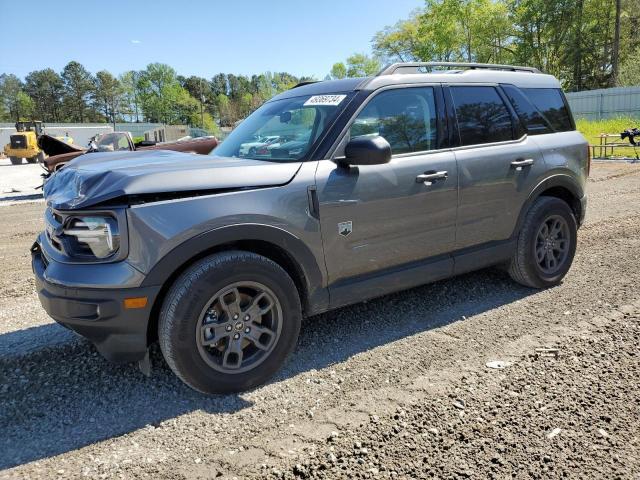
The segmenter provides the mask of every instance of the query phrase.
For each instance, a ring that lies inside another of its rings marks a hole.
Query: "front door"
[[[385,90],[375,95],[357,115],[349,130],[349,138],[367,135],[380,135],[390,142],[393,157],[388,164],[367,166],[342,166],[331,160],[320,160],[316,175],[323,243],[330,284],[361,278],[432,257],[447,256],[455,243],[458,174],[454,153],[438,148],[444,122],[438,121],[436,95],[440,92],[437,87],[412,87]]]

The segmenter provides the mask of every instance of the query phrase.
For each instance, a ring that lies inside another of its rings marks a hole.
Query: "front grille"
[[[26,136],[22,135],[11,135],[10,138],[11,149],[23,149],[27,148],[27,141]]]
[[[41,252],[40,255],[41,258],[44,265],[45,269],[47,268],[49,264],[49,260],[48,259],[44,253],[45,252]]]
[[[52,208],[47,208],[45,215],[45,232],[47,239],[53,248],[60,252],[63,252],[63,248],[59,236],[61,229],[63,219],[60,215],[50,209]]]

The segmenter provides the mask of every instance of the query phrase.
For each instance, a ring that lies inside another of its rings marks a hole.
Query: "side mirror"
[[[349,141],[345,148],[345,156],[343,163],[351,165],[374,165],[385,164],[389,162],[391,158],[391,147],[387,140],[380,136],[369,137],[365,136],[355,138]]]

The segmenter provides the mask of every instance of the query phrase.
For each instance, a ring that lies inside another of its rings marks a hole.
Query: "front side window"
[[[568,109],[565,103],[561,90],[552,88],[527,88],[522,90],[529,99],[544,116],[548,121],[556,132],[570,131],[574,130],[573,123]]]
[[[434,93],[434,89],[430,87],[417,87],[383,91],[375,96],[358,115],[350,129],[350,138],[365,136],[381,136],[387,140],[391,146],[393,154],[417,152],[437,149],[437,118]]]
[[[511,117],[509,111],[495,88],[488,86],[455,86],[450,88],[456,113],[461,143],[463,145],[473,145],[513,140],[513,135]]]
[[[348,102],[349,96],[345,94],[303,96],[272,101],[265,104],[248,117],[217,147],[212,151],[210,155],[278,161],[296,161],[302,159],[327,129],[339,112]]]

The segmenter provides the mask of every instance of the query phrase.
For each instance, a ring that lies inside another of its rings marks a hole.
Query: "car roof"
[[[355,91],[371,91],[388,86],[397,85],[405,85],[425,83],[447,83],[451,84],[470,83],[503,83],[510,84],[523,88],[561,88],[559,81],[551,75],[526,71],[510,71],[486,69],[460,69],[458,70],[446,70],[427,73],[400,73],[370,77],[351,78],[338,80],[328,80],[297,86],[274,97],[271,101],[302,96],[344,93]]]

